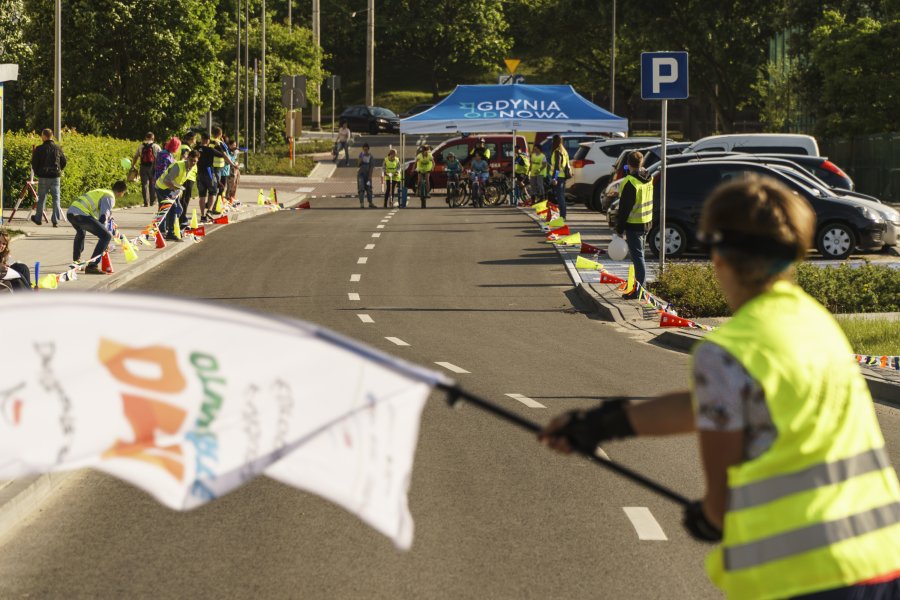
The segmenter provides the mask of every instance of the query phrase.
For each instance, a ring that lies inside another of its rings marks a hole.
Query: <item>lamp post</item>
[[[0,67],[0,226],[3,222],[3,215],[2,211],[3,203],[3,171],[4,149],[4,83],[7,81],[16,81],[18,74],[18,64],[2,64]]]
[[[61,0],[55,0],[54,47],[54,129],[58,141],[62,142],[61,121]]]
[[[612,29],[611,56],[610,79],[610,112],[615,113],[615,57],[616,35],[616,0],[613,0],[612,5]]]
[[[266,131],[265,123],[266,107],[266,0],[262,0],[261,47],[261,78],[260,119],[260,150],[265,151]]]
[[[366,68],[365,101],[367,106],[374,105],[374,45],[375,47],[374,35],[375,31],[374,0],[368,0],[368,8],[362,11],[356,11],[351,13],[351,19],[361,12],[367,12],[367,39],[366,62]]]
[[[312,0],[312,28],[314,45],[318,48],[321,43],[320,4],[320,0]],[[321,130],[321,83],[317,81],[316,88],[316,95],[317,103],[312,107],[311,125],[311,129],[316,130]]]

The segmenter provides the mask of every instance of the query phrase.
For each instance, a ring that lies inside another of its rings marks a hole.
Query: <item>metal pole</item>
[[[335,82],[332,75],[332,119],[331,128],[332,136],[334,135],[335,131]]]
[[[368,0],[367,31],[366,75],[366,90],[365,97],[367,106],[374,106],[374,62],[375,32],[375,9],[374,0]]]
[[[314,45],[318,48],[321,43],[320,4],[320,0],[312,0],[312,27],[313,31]],[[313,105],[312,110],[311,129],[316,130],[321,130],[321,83],[317,81],[316,88],[316,98],[318,103]]]
[[[266,143],[266,19],[266,0],[262,0],[262,15],[261,34],[262,38],[261,45],[261,80],[260,119],[260,147],[261,151],[265,151]]]
[[[55,5],[55,36],[54,59],[54,115],[53,126],[58,142],[62,142],[61,93],[61,0],[56,0]]]
[[[4,84],[0,81],[0,225],[3,224],[3,171],[4,147]]]
[[[660,194],[660,245],[659,262],[660,274],[665,266],[665,258],[667,241],[666,228],[666,184],[667,146],[667,100],[662,99],[662,121],[661,144]]]
[[[256,123],[258,99],[258,60],[254,58],[254,73],[253,102],[252,143],[252,151],[256,153],[257,133],[257,127]]]
[[[616,38],[616,0],[613,0],[612,5],[612,32],[611,55],[610,78],[610,112],[615,113],[615,60]]]
[[[242,0],[238,0],[237,4],[236,25],[237,36],[236,51],[236,68],[235,73],[236,77],[235,84],[235,116],[234,139],[237,143],[239,140],[240,114],[240,79],[241,57],[241,26]]]
[[[287,22],[289,30],[289,33],[292,29],[292,6],[293,0],[288,0],[288,5]]]
[[[293,103],[294,93],[292,87],[290,91],[289,113],[290,117],[289,122],[290,129],[289,133],[290,145],[289,149],[290,153],[290,166],[293,170],[294,164],[294,114]]]
[[[249,78],[250,71],[249,64],[249,36],[250,0],[245,0],[245,41],[244,64],[245,74],[244,97],[244,134],[245,146],[249,146],[250,133],[249,120],[249,97],[250,93]]]

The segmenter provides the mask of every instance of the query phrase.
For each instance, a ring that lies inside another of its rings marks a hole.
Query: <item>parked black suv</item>
[[[339,122],[345,121],[352,132],[375,134],[382,132],[399,133],[399,117],[391,111],[382,107],[358,105],[346,108],[339,117]]]
[[[667,169],[667,256],[678,256],[692,247],[700,247],[696,235],[703,204],[712,191],[723,182],[753,174],[770,177],[777,180],[808,201],[815,211],[817,222],[815,242],[817,250],[827,259],[844,259],[856,248],[866,251],[881,249],[884,244],[885,222],[876,212],[851,198],[825,195],[826,189],[803,184],[802,177],[790,177],[781,169],[757,163],[720,160],[673,165]],[[659,253],[659,217],[660,209],[658,181],[654,188],[654,222],[648,238],[650,250],[655,254]]]

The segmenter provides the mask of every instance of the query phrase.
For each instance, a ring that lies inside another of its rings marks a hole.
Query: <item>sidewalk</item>
[[[659,327],[659,316],[657,311],[637,302],[622,299],[622,292],[614,285],[599,283],[599,271],[576,270],[575,261],[579,254],[579,248],[556,246],[557,253],[563,261],[579,295],[591,305],[595,314],[604,320],[613,322],[635,338],[680,352],[689,352],[693,346],[705,336],[705,330]],[[583,242],[605,250],[612,236],[606,216],[579,206],[569,208],[566,221],[572,233],[580,233]],[[873,395],[900,408],[900,372],[876,367],[860,367]],[[624,279],[627,275],[631,260],[611,261],[607,255],[597,257],[586,257],[601,263],[606,271]],[[658,262],[653,262],[652,256],[648,251],[647,280],[654,281],[658,271]],[[720,325],[728,319],[716,318],[704,319],[700,318],[693,321],[710,326]],[[526,212],[544,232],[548,229],[530,208],[523,208]],[[836,261],[816,261],[824,266]]]
[[[72,260],[74,230],[67,222],[61,222],[56,229],[49,222],[37,227],[29,218],[30,214],[27,209],[20,209],[12,223],[7,222],[12,209],[4,211],[4,226],[25,232],[25,236],[16,236],[11,243],[11,262],[23,262],[32,269],[33,280],[35,263],[40,263],[40,274],[59,274],[67,271]],[[88,275],[80,272],[76,281],[60,282],[58,290],[82,291],[89,290],[108,291],[121,286],[195,244],[186,242],[167,242],[167,247],[160,249],[146,245],[138,246],[138,260],[132,263],[126,263],[120,247],[110,243],[110,257],[115,271],[113,275]],[[260,188],[264,189],[267,196],[271,187],[287,189],[278,196],[278,201],[288,207],[298,204],[306,195],[294,193],[295,182],[259,178],[238,190],[236,199],[241,204],[229,215],[231,223],[269,213],[269,207],[257,206],[257,195]],[[132,240],[154,219],[156,212],[154,207],[130,207],[113,210],[113,217],[120,230]],[[83,258],[89,258],[97,239],[88,234],[85,243]],[[226,225],[205,225],[206,234],[210,235]],[[195,197],[188,208],[189,212],[199,206]]]

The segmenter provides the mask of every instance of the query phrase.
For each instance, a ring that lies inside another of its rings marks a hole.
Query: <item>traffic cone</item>
[[[166,248],[166,243],[160,231],[156,229],[155,244],[157,249]]]
[[[190,223],[190,228],[193,230],[198,228],[199,222],[198,223],[197,209],[195,208],[193,209],[192,210],[192,217]]]
[[[635,289],[635,276],[634,265],[630,265],[629,268],[627,281],[625,285],[624,292],[626,294],[632,293]]]
[[[190,228],[190,233],[195,236],[200,237],[204,237],[205,235],[205,226],[195,227]]]
[[[114,270],[108,252],[104,252],[101,261],[101,270],[105,273],[109,274],[113,274]]]
[[[277,192],[274,187],[270,189],[269,203],[270,202],[277,205]]]
[[[58,280],[55,274],[48,274],[43,276],[38,280],[37,287],[39,289],[57,289],[58,285]]]
[[[307,200],[297,205],[296,209],[311,209],[311,207],[310,202]]]
[[[558,236],[567,236],[571,234],[569,227],[567,225],[563,226],[563,227],[551,230],[548,235],[554,234]]]
[[[627,282],[625,280],[605,271],[601,271],[600,276],[600,283],[609,284],[623,284]]]
[[[138,258],[136,250],[126,237],[123,241],[123,250],[126,263],[134,262]]]
[[[586,243],[582,243],[580,251],[581,254],[593,254],[597,255],[602,254],[605,252],[604,250],[594,246]]]
[[[548,222],[548,226],[551,230],[557,228],[561,227],[565,225],[565,221],[562,217],[558,217]]]
[[[216,201],[215,206],[213,210],[213,212],[217,213],[221,213],[223,211],[222,200],[222,196],[220,195],[216,197]]]
[[[217,224],[229,224],[229,217],[228,215],[224,215],[215,219],[214,218],[214,223]]]
[[[257,201],[257,205],[263,205],[265,204],[264,191],[261,189],[259,189]]]
[[[182,239],[182,233],[179,220],[177,217],[174,220],[173,230],[173,234],[176,239]]]
[[[598,270],[598,271],[603,269],[603,265],[597,262],[578,256],[575,262],[575,268],[583,270]]]
[[[682,327],[695,328],[699,327],[694,322],[664,311],[660,311],[660,320],[659,327]]]

